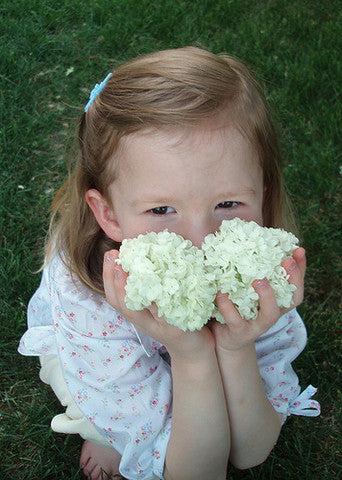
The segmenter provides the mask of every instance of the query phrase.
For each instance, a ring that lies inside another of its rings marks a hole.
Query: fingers
[[[277,303],[274,293],[267,279],[261,279],[253,282],[253,287],[259,297],[259,311],[257,319],[255,321],[259,330],[260,335],[265,332],[275,324],[279,318],[281,314],[280,310]]]
[[[233,303],[229,298],[228,294],[224,294],[219,291],[216,296],[216,303],[227,324],[231,327],[239,327],[242,319],[238,311]]]
[[[257,280],[252,284],[259,297],[259,302],[260,306],[257,318],[253,320],[247,320],[241,316],[232,301],[228,298],[228,294],[223,294],[219,292],[216,297],[216,302],[219,309],[225,320],[226,325],[216,324],[213,328],[218,346],[226,350],[236,350],[245,347],[253,342],[275,324],[280,316],[280,310],[277,304],[272,288],[267,280]]]
[[[299,279],[301,280],[305,277],[306,263],[306,257],[304,248],[301,247],[296,249],[293,253],[292,257],[288,258],[284,261],[282,265],[290,276],[289,280],[292,284],[296,282],[293,282]]]
[[[306,257],[304,248],[301,247],[296,249],[293,253],[292,257],[285,260],[282,265],[285,269],[289,276],[288,283],[294,284],[297,288],[293,295],[293,300],[294,306],[298,306],[303,300],[304,294],[304,279],[306,268]]]
[[[162,320],[161,316],[160,318],[159,315],[158,308],[155,302],[152,302],[150,306],[147,309],[158,322],[161,322]]]
[[[229,299],[228,294],[223,294],[219,292],[216,297],[216,303],[229,326],[235,328],[240,327],[244,324],[252,325],[253,324],[256,329],[261,331],[265,331],[271,327],[276,322],[280,316],[280,310],[277,304],[274,293],[267,279],[263,279],[261,280],[257,280],[253,282],[253,287],[258,295],[260,304],[258,316],[256,320],[246,320],[242,318],[232,301]]]
[[[125,288],[128,275],[116,261],[119,255],[118,250],[110,250],[105,253],[103,265],[103,280],[106,299],[109,304],[118,312],[135,325],[141,331],[151,336],[151,332],[145,331],[145,327],[148,327],[156,323],[153,313],[156,313],[156,307],[151,306],[152,312],[147,309],[136,311],[130,310],[126,305],[125,301],[126,293]]]
[[[105,294],[108,303],[121,313],[127,309],[124,302],[125,294],[126,296],[125,290],[126,280],[128,275],[124,272],[121,266],[116,263],[116,259],[117,259],[120,253],[116,250],[111,250],[106,252],[104,256],[103,269],[103,279]]]
[[[304,248],[302,247],[298,247],[293,253],[293,257],[296,261],[300,269],[303,270],[303,275],[305,274],[306,264],[306,253]]]

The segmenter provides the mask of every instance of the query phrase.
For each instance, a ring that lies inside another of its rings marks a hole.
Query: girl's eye
[[[151,213],[158,215],[164,215],[166,214],[175,212],[174,208],[172,207],[167,206],[163,206],[161,207],[157,207],[150,210]]]
[[[226,202],[222,202],[215,207],[218,208],[227,208],[227,209],[235,207],[240,204],[240,202],[232,201],[224,201]]]

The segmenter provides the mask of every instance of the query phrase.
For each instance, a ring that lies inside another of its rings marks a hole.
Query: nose
[[[183,236],[183,238],[190,240],[195,247],[201,248],[205,237],[209,234],[215,232],[219,226],[214,225],[210,222],[206,220],[203,220],[199,218],[195,218],[184,225],[182,229],[178,233]]]

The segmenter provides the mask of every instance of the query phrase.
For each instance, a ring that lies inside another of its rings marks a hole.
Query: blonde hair
[[[193,127],[208,119],[226,115],[228,121],[237,126],[252,143],[258,153],[258,159],[263,170],[265,193],[263,212],[264,225],[292,229],[290,212],[283,184],[282,163],[275,133],[268,111],[264,95],[257,81],[247,67],[234,57],[225,54],[217,55],[195,47],[187,47],[148,54],[126,62],[115,70],[103,90],[80,120],[78,137],[80,150],[76,164],[68,179],[58,192],[53,202],[49,234],[46,250],[47,260],[56,252],[60,254],[72,274],[76,275],[87,288],[103,295],[102,268],[104,251],[120,246],[106,236],[100,227],[85,200],[86,191],[94,187],[109,201],[108,188],[115,178],[116,173],[119,141],[122,137],[151,127],[158,128],[169,126]]]

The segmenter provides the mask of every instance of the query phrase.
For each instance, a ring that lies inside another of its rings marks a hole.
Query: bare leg
[[[86,477],[92,480],[109,480],[114,475],[119,475],[119,467],[121,456],[116,450],[102,446],[97,445],[89,441],[85,440],[82,447],[80,459],[80,464]]]

